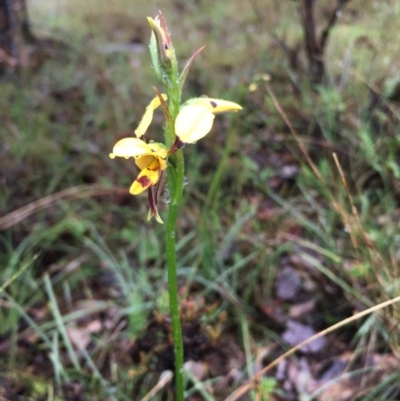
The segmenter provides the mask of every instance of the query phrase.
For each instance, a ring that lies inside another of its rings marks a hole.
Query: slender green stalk
[[[183,366],[184,359],[182,333],[180,318],[179,305],[177,275],[176,250],[175,231],[178,213],[182,198],[184,173],[184,161],[181,149],[176,155],[176,159],[177,163],[175,167],[171,165],[168,169],[168,182],[171,199],[169,206],[168,215],[166,225],[166,247],[168,274],[168,285],[170,309],[172,323],[172,327],[174,343],[176,397],[178,401],[184,401]]]
[[[170,200],[166,225],[166,247],[168,275],[168,284],[170,311],[172,323],[172,331],[174,343],[175,369],[175,375],[176,397],[177,401],[184,401],[184,395],[183,367],[184,359],[184,354],[178,292],[176,255],[176,236],[175,231],[179,209],[182,201],[184,174],[184,159],[182,149],[173,154],[168,161],[170,161],[167,172],[168,188],[170,195]],[[179,112],[180,96],[180,90],[177,71],[175,69],[172,80],[173,84],[169,91],[170,99],[170,103],[169,107],[172,118],[175,120]],[[166,132],[166,142],[171,136]],[[175,139],[175,131],[171,137]],[[169,142],[169,147],[173,144]]]

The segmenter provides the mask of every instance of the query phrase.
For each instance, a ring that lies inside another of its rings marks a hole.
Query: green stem
[[[170,311],[172,323],[172,330],[174,345],[176,401],[184,401],[184,387],[183,372],[184,354],[178,292],[175,232],[178,214],[182,199],[183,192],[184,170],[184,161],[182,149],[169,157],[169,164],[167,172],[168,188],[170,195],[170,201],[166,226],[166,246],[168,277],[168,284]],[[178,72],[176,59],[174,58],[172,74],[171,78],[172,86],[169,91],[170,102],[169,107],[172,118],[175,120],[179,112],[180,98],[180,89],[178,77]],[[175,138],[175,131],[170,136],[166,131],[166,141],[168,146],[171,146]]]
[[[184,170],[184,158],[181,150],[176,153],[175,159],[176,163],[175,167],[172,162],[168,169],[168,183],[171,199],[169,206],[166,227],[166,245],[168,276],[168,282],[169,300],[172,325],[172,330],[174,342],[175,368],[175,374],[176,396],[177,401],[184,401],[184,395],[183,368],[184,358],[182,332],[180,318],[177,275],[176,251],[175,232],[178,213],[181,203],[183,190]]]

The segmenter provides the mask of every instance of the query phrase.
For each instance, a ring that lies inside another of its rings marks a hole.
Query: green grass
[[[283,267],[290,265],[301,274],[303,285],[302,300],[316,302],[308,322],[322,329],[368,307],[399,295],[398,261],[399,134],[398,103],[386,101],[372,111],[370,88],[381,94],[396,82],[398,58],[396,34],[400,9],[395,1],[377,5],[373,2],[351,1],[333,32],[327,49],[328,85],[314,92],[308,86],[304,53],[299,52],[298,80],[294,84],[286,55],[270,36],[277,36],[293,47],[302,40],[295,2],[235,2],[237,8],[209,0],[198,2],[170,2],[162,6],[182,63],[201,45],[208,45],[196,61],[188,79],[186,97],[203,95],[231,99],[245,106],[241,114],[219,118],[210,136],[185,150],[187,181],[178,232],[178,271],[184,322],[190,327],[196,323],[205,343],[217,348],[234,342],[237,348],[232,354],[238,374],[226,382],[227,369],[212,369],[201,377],[188,372],[188,395],[199,394],[206,400],[223,400],[253,373],[261,351],[275,343],[279,350],[287,349],[281,338],[283,328],[268,311],[281,306],[285,319],[298,301],[276,301],[275,281]],[[37,71],[14,76],[0,84],[1,155],[2,161],[0,208],[2,217],[34,201],[73,187],[77,192],[47,203],[5,230],[0,233],[1,288],[0,297],[1,380],[13,391],[20,385],[24,399],[72,400],[87,394],[88,399],[139,400],[160,383],[160,372],[151,369],[168,355],[168,337],[157,332],[158,349],[143,353],[137,363],[130,356],[133,342],[144,338],[169,310],[162,226],[146,221],[146,197],[130,197],[125,190],[136,175],[135,167],[123,160],[109,160],[108,155],[116,139],[131,135],[153,93],[150,85],[155,83],[147,48],[149,32],[145,17],[156,13],[156,4],[142,1],[85,1],[30,1],[29,9],[36,35],[61,39],[69,48],[58,51]],[[399,357],[399,307],[395,305],[337,334],[351,338],[354,355],[387,353]],[[376,381],[360,389],[359,400],[398,398],[398,373],[388,373],[382,384]],[[256,73],[270,73],[270,85],[315,166],[314,170],[261,82],[254,93],[247,89]],[[261,382],[260,393],[267,401],[283,391],[273,376]],[[166,382],[151,399],[168,399],[172,399],[171,387]],[[346,375],[368,374],[350,363]],[[153,132],[157,138],[163,123],[160,112]],[[327,2],[319,2],[317,18],[323,18]],[[229,359],[214,351],[223,366]],[[133,48],[125,45],[131,38],[140,44]],[[331,153],[337,153],[343,177]],[[165,215],[165,206],[160,202],[161,215]]]

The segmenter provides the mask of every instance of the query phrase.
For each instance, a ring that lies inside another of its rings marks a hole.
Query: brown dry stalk
[[[156,394],[161,390],[172,380],[173,376],[173,375],[172,371],[164,371],[161,375],[159,382],[154,386],[146,396],[141,399],[141,401],[151,401]]]
[[[38,212],[47,208],[51,205],[63,199],[68,200],[79,199],[97,196],[117,194],[128,194],[128,189],[121,187],[111,187],[98,184],[92,184],[88,185],[81,185],[65,189],[56,193],[42,198],[28,204],[0,218],[0,230],[5,230],[17,224],[28,217]]]
[[[343,185],[345,189],[351,206],[352,212],[355,218],[359,231],[362,233],[364,241],[368,248],[373,250],[374,254],[377,258],[383,269],[386,265],[377,249],[375,248],[374,244],[371,240],[368,235],[363,228],[358,211],[354,204],[344,173],[336,153],[334,151],[333,156],[334,160],[337,167],[342,180]],[[351,230],[351,225],[349,225],[349,233]]]

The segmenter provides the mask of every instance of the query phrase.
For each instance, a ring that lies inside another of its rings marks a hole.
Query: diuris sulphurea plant
[[[150,102],[135,132],[135,136],[122,139],[116,143],[110,157],[132,158],[139,170],[139,174],[133,182],[130,188],[131,195],[139,195],[147,190],[149,206],[148,219],[154,217],[159,223],[163,223],[157,208],[158,195],[163,189],[163,176],[167,171],[167,182],[170,199],[166,224],[166,255],[168,271],[169,298],[174,342],[176,397],[178,401],[183,401],[184,397],[183,378],[183,349],[179,310],[177,280],[175,240],[175,227],[182,198],[184,183],[184,167],[183,148],[200,140],[211,131],[215,116],[221,113],[236,112],[242,109],[240,105],[230,101],[215,98],[199,97],[190,99],[183,103],[181,101],[181,94],[187,75],[194,60],[204,47],[195,52],[181,72],[179,72],[175,50],[163,15],[160,11],[155,19],[148,17],[148,21],[151,28],[150,51],[153,68],[164,89],[160,91],[154,87],[155,96]],[[148,139],[147,132],[152,122],[154,111],[161,106],[165,117],[165,143],[154,142]]]

